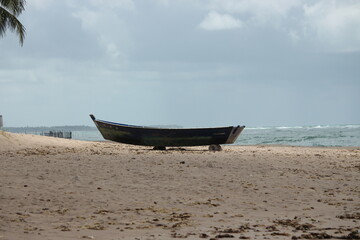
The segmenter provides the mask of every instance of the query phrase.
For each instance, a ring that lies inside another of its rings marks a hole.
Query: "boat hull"
[[[110,122],[96,119],[93,115],[90,115],[98,129],[104,138],[104,139],[127,144],[147,146],[197,146],[217,144],[217,145],[224,144],[231,144],[236,140],[245,126],[211,128],[188,128],[184,129],[158,128],[154,128],[138,126],[134,126]]]

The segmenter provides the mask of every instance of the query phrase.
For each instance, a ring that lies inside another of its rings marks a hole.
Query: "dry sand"
[[[88,142],[0,132],[0,239],[159,239],[218,239],[222,238],[249,239],[359,239],[360,223],[360,148],[321,148],[278,146],[224,146],[222,152],[209,152],[206,147],[187,148],[183,151],[176,149],[165,151],[155,151],[149,148],[106,142]]]

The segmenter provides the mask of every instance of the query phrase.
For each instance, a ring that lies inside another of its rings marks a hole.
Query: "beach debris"
[[[280,231],[279,230],[276,226],[277,225],[269,225],[271,226],[267,226],[266,229],[270,232]]]
[[[15,219],[12,219],[9,221],[14,222],[20,222],[24,223],[27,222],[23,217],[19,217]]]
[[[274,236],[290,236],[290,234],[289,233],[281,232],[273,232],[269,235]]]
[[[241,227],[237,229],[229,228],[222,230],[221,230],[217,232],[224,233],[241,233],[245,231],[245,229],[247,229],[247,227],[245,228]]]
[[[204,233],[200,233],[202,234],[199,234],[199,238],[207,238],[210,236]]]
[[[347,235],[345,236],[343,236],[345,237],[341,239],[360,239],[360,230],[356,230],[351,232]]]
[[[40,229],[39,228],[32,226],[28,226],[24,228],[25,232],[27,233],[32,231],[36,231]]]
[[[55,212],[59,214],[63,215],[69,210],[66,208],[61,208],[63,209],[58,209],[50,212]]]
[[[198,201],[188,204],[191,205],[208,205],[213,207],[217,207],[221,205],[218,203],[216,203],[222,201],[221,199],[217,198],[210,198],[205,201]],[[214,202],[215,201],[217,202]]]
[[[219,234],[214,237],[216,238],[234,238],[234,235],[232,235],[227,233],[225,234]]]
[[[189,213],[175,213],[175,212],[171,214],[169,218],[165,219],[170,222],[176,222],[170,227],[175,228],[185,225],[189,225],[190,221],[189,220],[191,216],[191,214]]]
[[[293,236],[292,238],[293,240],[300,239],[360,239],[359,231],[355,230],[356,231],[351,231],[349,234],[340,236],[332,235],[329,234],[325,232],[319,232],[321,233],[316,232],[312,232],[304,234],[302,234],[299,236]]]
[[[217,227],[213,227],[215,228],[215,233],[226,234],[232,234],[243,233],[247,231],[252,229],[253,230],[247,222],[246,224],[242,225],[238,226],[240,227],[234,228],[229,228],[221,229]]]
[[[273,221],[273,222],[282,226],[289,226],[295,228],[295,230],[308,230],[314,227],[316,227],[315,226],[309,223],[300,224],[299,221],[299,220],[296,216],[295,218],[291,220],[292,219],[278,219]]]
[[[301,236],[299,237],[292,237],[292,239],[330,239],[334,238],[333,236],[328,234],[329,233],[323,232],[319,233],[313,232],[306,234],[301,234]]]
[[[94,236],[87,236],[85,235],[81,237],[84,239],[94,239]]]
[[[59,229],[61,231],[70,231],[72,230],[68,227],[70,226],[65,225],[62,225],[55,227],[55,229]]]
[[[95,211],[94,210],[94,214],[99,214],[104,215],[108,213],[110,213],[114,212],[106,209],[100,209]]]
[[[96,223],[92,225],[86,225],[82,228],[93,230],[104,230],[106,229],[104,225],[103,227],[103,225],[99,223]]]
[[[191,215],[190,213],[175,213],[175,212],[171,214],[171,218],[167,219],[172,222],[175,221],[180,221],[188,219],[192,216]]]
[[[171,233],[171,237],[174,238],[188,238],[186,237],[193,235],[197,235],[193,233],[180,234],[180,233],[173,232],[175,233]]]
[[[344,219],[358,219],[359,221],[360,217],[360,212],[355,212],[357,213],[347,213],[343,215],[336,216],[337,218]]]

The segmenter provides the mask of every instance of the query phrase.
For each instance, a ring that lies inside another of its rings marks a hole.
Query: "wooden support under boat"
[[[209,151],[215,151],[213,152],[218,151],[222,151],[222,147],[220,145],[216,144],[213,144],[209,146]]]

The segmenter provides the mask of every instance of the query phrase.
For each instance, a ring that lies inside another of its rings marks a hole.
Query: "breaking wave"
[[[254,127],[246,128],[235,143],[237,145],[246,145],[269,144],[277,144],[299,146],[351,146],[356,147],[360,146],[360,124],[347,124],[345,125],[323,125],[301,126],[288,126],[266,127]]]

